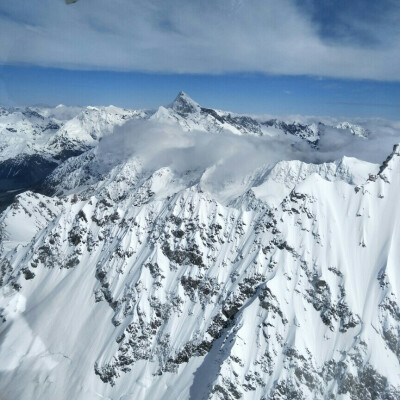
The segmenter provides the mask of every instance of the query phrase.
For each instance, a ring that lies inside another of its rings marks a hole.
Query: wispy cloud
[[[277,74],[294,74],[354,78],[367,78],[383,80],[400,80],[400,40],[396,22],[400,16],[399,7],[392,7],[386,23],[373,23],[349,9],[348,14],[331,13],[332,22],[323,12],[320,16],[313,8],[301,8],[296,0],[222,0],[217,2],[209,0],[190,2],[183,0],[164,1],[160,0],[111,0],[82,1],[67,7],[63,1],[45,0],[16,0],[0,3],[0,63],[20,63],[80,69],[133,70],[160,72],[189,73],[257,72]],[[338,40],[333,35],[344,26],[354,27],[349,40]],[[368,0],[365,7],[375,14],[381,12]],[[329,23],[329,32],[322,30]]]
[[[391,42],[389,38],[399,35],[400,29],[399,19],[400,11],[400,2],[393,0],[354,0],[350,1],[346,0],[321,0],[317,1],[313,0],[295,0],[295,2],[301,12],[310,17],[322,39],[328,43],[339,43],[346,46],[376,47],[377,48],[390,46]]]
[[[316,163],[333,161],[344,156],[349,156],[380,164],[391,151],[394,144],[400,142],[400,122],[373,119],[356,121],[369,131],[368,140],[352,135],[349,131],[326,126],[321,136],[317,149],[313,149],[306,143],[290,135],[283,135],[279,137],[243,135],[234,135],[228,132],[222,132],[218,134],[199,131],[186,132],[176,123],[167,124],[152,120],[140,121],[131,121],[116,129],[113,135],[104,138],[99,144],[98,159],[106,165],[114,165],[128,159],[133,156],[140,158],[145,168],[156,169],[167,166],[179,171],[194,170],[203,171],[217,164],[219,169],[214,173],[221,176],[220,184],[227,179],[242,179],[257,169],[267,165],[272,165],[281,160],[298,160]],[[305,117],[304,122],[314,122],[314,117]],[[330,123],[334,125],[340,120],[330,119]]]

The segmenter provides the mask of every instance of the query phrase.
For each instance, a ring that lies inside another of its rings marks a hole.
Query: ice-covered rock
[[[400,313],[399,306],[400,281],[397,269],[400,210],[398,206],[400,182],[400,154],[397,146],[381,167],[349,158],[318,165],[287,161],[255,171],[232,190],[222,203],[221,192],[212,192],[207,171],[188,171],[182,174],[168,166],[151,169],[135,157],[108,165],[100,164],[96,148],[59,166],[52,176],[54,186],[64,190],[53,197],[28,192],[21,194],[1,216],[0,279],[0,391],[5,399],[90,399],[104,398],[145,399],[289,399],[353,399],[368,398],[395,399],[400,396],[399,339]]]

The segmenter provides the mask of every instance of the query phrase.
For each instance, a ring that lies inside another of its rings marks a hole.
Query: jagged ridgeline
[[[171,105],[154,110],[128,110],[112,106],[79,108],[60,105],[53,109],[33,107],[23,109],[15,108],[0,108],[0,212],[13,201],[15,195],[28,189],[47,194],[52,193],[52,187],[43,186],[44,181],[59,164],[71,157],[76,156],[96,146],[100,139],[113,133],[114,129],[132,120],[149,120],[165,122],[176,121],[184,130],[198,130],[219,133],[223,131],[241,135],[250,135],[259,136],[275,134],[301,139],[311,147],[316,149],[321,135],[327,126],[366,139],[369,133],[366,128],[348,122],[324,123],[320,121],[305,122],[291,121],[282,121],[272,118],[252,117],[201,107],[181,91]]]
[[[234,168],[230,152],[218,151],[201,163],[188,162],[169,141],[158,151],[146,146],[129,156],[109,147],[119,136],[113,130],[128,120],[156,119],[169,132],[171,124],[183,128],[186,149],[203,146],[201,134],[220,135],[231,147],[244,137],[269,137],[318,154],[321,138],[330,132],[328,125],[261,119],[203,108],[181,92],[172,105],[153,112],[100,108],[77,110],[67,118],[51,110],[34,112],[60,126],[49,135],[38,132],[37,146],[25,144],[20,153],[30,157],[40,153],[49,160],[58,160],[56,168],[42,177],[40,193],[29,190],[17,195],[0,217],[0,399],[62,399],[92,400],[101,398],[118,399],[386,399],[400,399],[400,281],[398,271],[400,227],[400,153],[397,145],[381,165],[346,157],[336,161],[314,164],[297,161],[264,162],[255,168]],[[367,132],[351,124],[332,128],[362,144],[368,141]],[[14,140],[20,140],[18,110],[4,111],[1,118],[16,118]],[[80,155],[58,158],[65,145]],[[26,118],[22,126],[32,126]],[[223,157],[218,168],[213,163]]]

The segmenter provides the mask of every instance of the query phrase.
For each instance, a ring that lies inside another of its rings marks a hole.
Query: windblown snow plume
[[[285,139],[253,136],[239,136],[223,131],[218,134],[196,130],[186,131],[177,123],[164,124],[158,121],[134,121],[126,124],[115,131],[114,135],[104,138],[99,144],[97,151],[97,159],[101,165],[98,170],[106,169],[133,159],[138,160],[145,171],[153,171],[167,166],[177,176],[190,172],[200,176],[205,174],[209,183],[216,187],[220,187],[227,181],[240,183],[247,177],[260,169],[270,168],[282,159],[287,160],[296,158],[295,155],[301,156],[301,151],[291,147]]]
[[[55,163],[34,191],[26,190],[15,197],[0,216],[0,396],[2,400],[189,399],[400,399],[400,282],[398,269],[400,230],[400,160],[398,124],[384,121],[343,121],[307,118],[281,119],[245,116],[204,108],[181,93],[172,105],[152,112],[88,107],[67,120],[59,120],[52,111],[32,110],[22,118],[19,111],[4,111],[0,117],[17,119],[4,128],[14,129],[22,149],[16,161],[11,146],[2,146],[3,163],[13,168],[22,159],[31,170],[30,157]],[[38,145],[30,146],[28,133],[23,142],[22,130],[36,129]],[[5,130],[1,140],[7,143]]]

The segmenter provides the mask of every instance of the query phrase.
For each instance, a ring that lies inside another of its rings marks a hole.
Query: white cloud
[[[318,145],[318,150],[312,148],[306,143],[290,135],[283,135],[278,137],[243,135],[234,135],[230,133],[212,133],[201,131],[186,132],[176,123],[162,123],[150,120],[131,121],[116,129],[113,135],[104,138],[99,144],[98,161],[105,166],[112,167],[132,157],[138,157],[142,162],[145,169],[152,170],[168,166],[181,174],[188,170],[204,171],[214,166],[219,166],[212,174],[212,179],[217,187],[232,178],[239,181],[256,170],[283,160],[299,160],[312,163],[330,162],[348,156],[375,163],[381,163],[391,152],[394,144],[400,142],[400,122],[377,119],[355,121],[370,131],[367,139],[358,137],[345,130],[340,130],[326,126]],[[314,123],[314,117],[304,117],[304,123]],[[335,125],[340,121],[331,118],[325,122]]]
[[[400,39],[393,35],[385,46],[361,47],[337,44],[327,44],[321,39],[311,19],[289,0],[201,0],[197,1],[177,0],[172,1],[150,0],[82,0],[75,4],[67,6],[60,0],[14,0],[0,5],[0,63],[30,63],[38,65],[83,69],[134,70],[160,72],[195,73],[256,72],[279,74],[301,74],[321,76],[391,80],[400,80]]]

